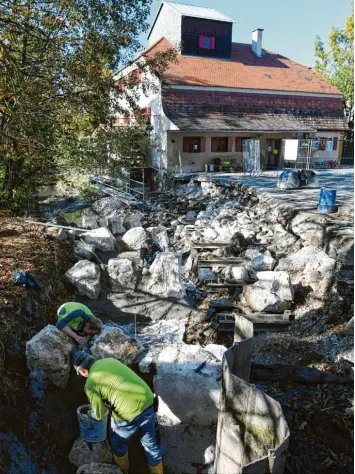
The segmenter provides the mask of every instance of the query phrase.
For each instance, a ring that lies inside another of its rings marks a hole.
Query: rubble
[[[100,267],[96,264],[85,260],[81,260],[65,273],[66,278],[79,290],[79,294],[87,296],[92,299],[97,299],[101,289],[100,281],[101,277]]]
[[[95,229],[99,227],[98,218],[97,214],[95,213],[90,209],[84,209],[82,213],[81,221],[80,225],[82,228],[89,229]]]
[[[135,273],[133,264],[131,260],[126,258],[109,259],[107,268],[112,291],[117,292],[124,292],[130,290],[134,290],[135,288],[137,278]]]
[[[84,234],[84,239],[88,244],[92,244],[98,249],[105,251],[111,251],[115,250],[116,240],[109,230],[103,227],[101,227],[90,231]]]
[[[70,356],[75,345],[71,338],[52,325],[48,325],[26,343],[26,350],[27,362],[30,369],[38,371],[44,374],[53,385],[62,389],[66,387],[68,383],[71,368],[70,363]]]
[[[90,443],[90,448],[88,443],[81,438],[75,439],[75,441],[71,450],[69,454],[69,460],[74,466],[79,467],[85,465],[94,463],[105,464],[112,464],[112,453],[110,448],[105,442],[95,443]]]
[[[147,237],[147,233],[143,227],[134,227],[127,231],[122,237],[122,239],[131,250],[139,250],[144,244]]]
[[[133,338],[128,336],[120,329],[116,327],[106,327],[101,332],[95,341],[91,348],[91,353],[96,359],[109,358],[111,357],[119,360],[125,364],[130,366],[140,356],[145,352],[144,348],[140,342]]]

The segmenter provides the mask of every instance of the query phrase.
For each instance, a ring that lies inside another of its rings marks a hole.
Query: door
[[[282,140],[280,139],[268,139],[267,142],[267,150],[266,154],[267,158],[267,166],[274,167],[278,167],[280,166],[280,162],[281,150]]]

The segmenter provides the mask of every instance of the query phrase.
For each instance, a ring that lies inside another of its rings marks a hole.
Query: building
[[[156,81],[156,90],[150,94],[140,94],[139,106],[150,119],[152,128],[152,144],[151,159],[153,167],[170,171],[175,170],[186,172],[204,170],[206,164],[229,162],[241,167],[249,153],[257,154],[261,164],[269,168],[289,165],[297,159],[303,165],[301,157],[312,156],[314,165],[331,160],[336,161],[341,152],[342,137],[347,127],[343,114],[342,93],[310,68],[266,49],[263,44],[263,29],[253,30],[250,44],[232,43],[233,20],[213,9],[166,2],[162,2],[148,35],[149,47],[137,60],[141,61],[169,48],[177,50],[177,61],[171,63],[163,75],[162,83],[151,77],[142,77],[134,65],[124,69],[117,74],[118,88],[122,77],[134,74],[137,78],[137,91],[145,79]],[[124,125],[134,122],[134,112],[116,118],[117,124]]]

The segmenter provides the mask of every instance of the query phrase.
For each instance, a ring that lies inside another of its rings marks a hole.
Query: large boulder
[[[98,217],[96,213],[89,209],[85,209],[82,211],[81,222],[81,227],[85,228],[86,229],[95,229],[99,227],[98,221]]]
[[[244,266],[235,266],[233,267],[232,267],[231,271],[233,279],[237,281],[243,281],[243,282],[247,280],[249,276],[248,271]]]
[[[130,214],[125,217],[124,224],[127,229],[132,229],[138,227],[139,227],[142,225],[142,221],[144,218],[144,214],[139,212],[135,212],[137,213]]]
[[[96,463],[103,463],[110,464],[112,461],[112,453],[110,448],[105,442],[95,443],[90,443],[90,448],[88,443],[81,438],[78,438],[74,443],[72,448],[69,454],[69,461],[77,467],[87,464]]]
[[[129,230],[123,235],[122,239],[131,250],[139,250],[144,244],[147,237],[147,233],[143,227],[136,227]]]
[[[151,227],[147,228],[147,232],[150,234],[151,238],[162,246],[164,250],[168,250],[169,244],[169,238],[168,236],[166,227],[162,226],[159,226],[155,227]]]
[[[117,327],[105,327],[95,341],[91,348],[91,353],[96,359],[111,358],[111,357],[119,360],[127,365],[131,365],[145,350],[141,343],[135,339],[127,335]]]
[[[199,346],[182,343],[174,343],[165,347],[159,355],[156,365],[156,371],[155,386],[162,401],[157,415],[164,420],[163,424],[167,423],[167,418],[171,420],[173,424],[184,423],[195,426],[202,426],[206,427],[217,422],[220,391],[220,385],[217,381],[221,374],[221,363],[210,359],[210,353],[205,351]],[[195,369],[204,361],[208,361],[204,367],[196,374]]]
[[[116,258],[108,260],[108,273],[112,291],[116,292],[120,292],[130,290],[134,290],[135,288],[137,278],[134,269],[133,264],[131,260],[126,258]]]
[[[81,260],[65,273],[66,278],[79,290],[79,294],[85,295],[92,299],[97,299],[101,289],[100,279],[101,277],[100,267],[94,263],[86,260]]]
[[[335,270],[336,260],[330,257],[323,251],[313,245],[309,245],[302,248],[298,251],[280,260],[276,269],[278,271],[287,271],[290,275],[292,283],[304,286],[310,286],[313,290],[316,296],[321,297],[325,296],[335,278]]]
[[[162,298],[175,298],[179,299],[185,297],[185,291],[182,279],[181,256],[172,252],[166,252],[164,253],[158,253],[151,267],[149,272],[142,280],[139,287],[140,291],[146,292],[154,295],[158,295]]]
[[[26,350],[27,362],[30,369],[41,372],[56,386],[60,388],[65,388],[68,382],[70,373],[70,355],[75,345],[71,338],[53,325],[48,325],[26,343]]]
[[[283,271],[274,272],[272,271],[263,271],[257,273],[258,283],[262,284],[264,288],[277,295],[278,297],[287,301],[293,301],[294,294],[294,290],[288,273]]]
[[[311,213],[299,213],[291,220],[290,224],[290,228],[294,234],[314,245],[320,247],[324,244],[325,232],[326,232],[325,228],[327,223],[327,217],[323,215],[319,214]]]
[[[85,233],[84,237],[85,241],[89,244],[93,244],[97,248],[103,251],[111,251],[115,250],[116,240],[109,230],[101,226],[100,228],[92,230],[86,233]]]
[[[74,254],[78,257],[82,259],[90,260],[94,258],[95,246],[91,244],[86,244],[85,242],[81,241],[75,241],[74,246]]]
[[[122,201],[119,197],[111,196],[113,197],[109,197],[103,198],[93,203],[92,208],[95,212],[101,216],[105,216],[105,217],[113,214],[114,213],[118,213],[119,211],[122,207]]]
[[[258,272],[257,275],[258,281],[252,285],[248,285],[244,287],[243,292],[242,302],[253,311],[258,312],[281,313],[291,307],[293,296],[293,288],[289,277],[286,272],[276,272],[267,271],[263,272]]]
[[[274,259],[269,251],[267,251],[263,254],[261,254],[256,257],[252,259],[252,266],[255,271],[264,271],[273,270],[277,263],[278,262]]]
[[[107,219],[109,227],[113,235],[121,235],[125,233],[127,229],[124,225],[124,216],[117,215],[114,213],[110,214]]]
[[[79,468],[76,473],[77,474],[124,474],[121,470],[117,465],[100,463],[92,463],[88,464],[85,464],[79,467]]]

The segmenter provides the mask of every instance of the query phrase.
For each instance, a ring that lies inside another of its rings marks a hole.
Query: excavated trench
[[[15,474],[54,474],[75,473],[76,469],[68,460],[68,454],[78,434],[76,408],[87,401],[83,391],[84,380],[72,373],[67,390],[61,390],[49,385],[45,387],[40,379],[29,376],[23,355],[8,362],[8,373],[15,372],[22,381],[21,396],[17,398],[17,407],[6,405],[2,406],[0,461],[0,472]],[[268,394],[280,403],[291,432],[291,442],[288,452],[285,471],[290,474],[301,472],[345,473],[352,472],[352,422],[346,412],[352,405],[352,390],[350,386],[335,384],[309,385],[285,381],[254,381],[257,388]],[[255,339],[253,358],[260,363],[273,363],[277,362],[313,366],[343,375],[348,375],[349,366],[335,362],[335,352],[350,347],[348,336],[344,334],[344,325],[351,311],[351,290],[343,299],[333,296],[338,293],[334,268],[326,296],[314,298],[314,292],[318,290],[313,279],[306,285],[297,284],[295,296],[290,309],[296,317],[295,321],[280,332],[277,328],[261,328]],[[251,271],[251,279],[242,284],[228,283],[229,279],[217,274],[217,280],[200,280],[196,266],[198,254],[205,260],[240,256],[239,240],[232,246],[228,245],[207,251],[203,248],[191,250],[192,233],[190,229],[184,236],[176,238],[177,226],[194,226],[196,219],[186,218],[170,228],[169,236],[175,250],[183,253],[185,267],[189,252],[193,257],[187,301],[193,307],[200,308],[199,316],[189,317],[184,333],[184,341],[189,344],[222,344],[229,348],[233,342],[233,335],[217,316],[221,311],[211,311],[211,300],[232,300],[233,304],[240,299],[245,285],[256,281],[255,272]],[[232,218],[238,221],[238,214],[266,207],[266,213],[257,215],[253,219],[268,219],[257,233],[250,229],[245,235],[249,248],[264,252],[271,247],[271,256],[278,260],[287,257],[289,246],[271,246],[264,240],[269,226],[277,225],[289,230],[288,234],[307,245],[314,244],[294,233],[297,225],[291,226],[293,212],[279,213],[274,221],[269,217],[277,209],[274,203],[265,203],[244,187],[223,186],[226,192],[220,192],[221,186],[211,185],[212,192],[206,192],[204,199],[198,192],[201,187],[208,188],[207,184],[193,182],[176,189],[174,197],[165,202],[161,211],[148,217],[151,225],[167,224],[190,211],[206,213],[208,206],[236,200],[242,205]],[[115,323],[132,335],[136,329],[138,340],[151,323],[142,314],[136,318],[138,326],[134,328],[132,314],[118,308],[114,297],[95,300],[80,298],[104,320]],[[130,446],[132,473],[141,474],[149,472],[138,440],[135,436]],[[153,388],[153,374],[142,373],[138,365],[134,368]],[[207,472],[202,460],[200,465],[192,467],[191,472]],[[104,264],[113,255],[98,252]],[[228,315],[244,309],[223,307]],[[317,220],[305,236],[319,230]],[[336,269],[351,270],[352,266],[337,265]],[[190,435],[184,443],[193,441],[193,426]],[[228,224],[228,211],[220,224]],[[338,342],[331,346],[334,333]],[[207,285],[217,281],[220,287]],[[295,242],[296,253],[302,248]],[[183,449],[183,436],[178,442]],[[337,259],[340,255],[333,254],[332,258]],[[281,236],[273,235],[279,242]],[[327,297],[331,291],[333,299]],[[202,233],[200,240],[206,239]]]

